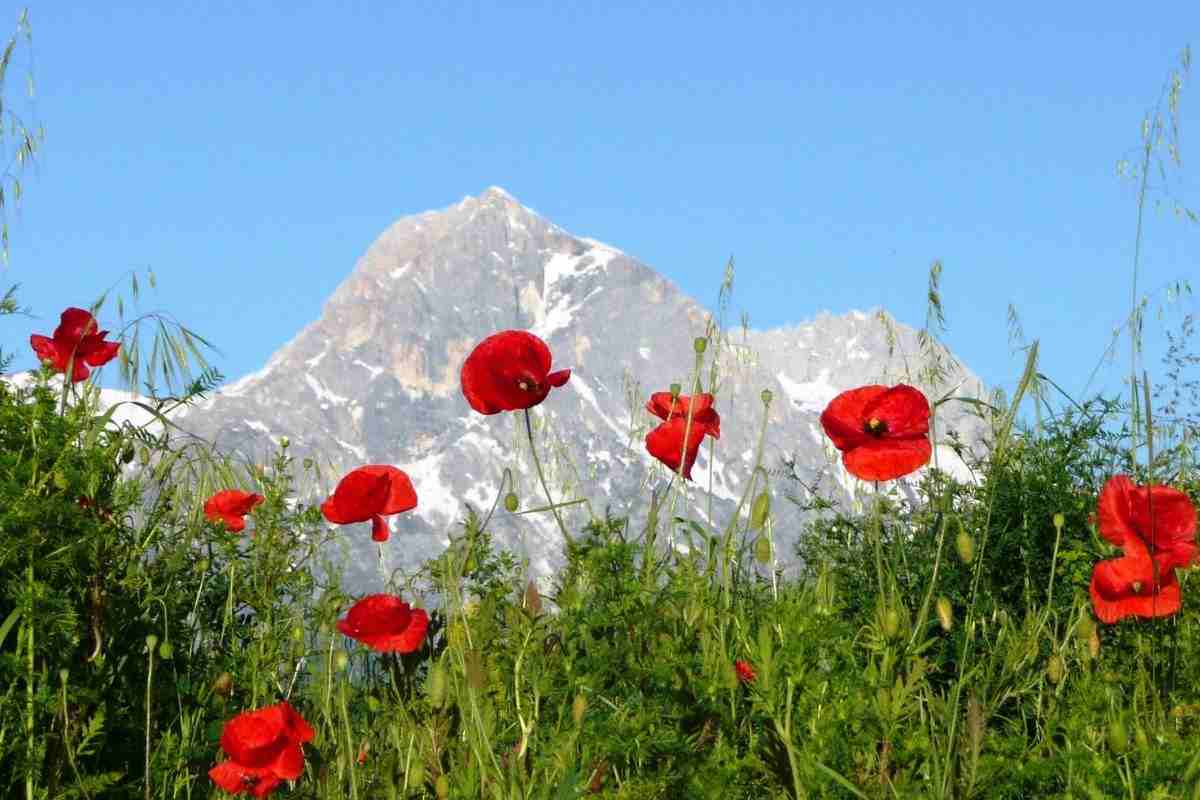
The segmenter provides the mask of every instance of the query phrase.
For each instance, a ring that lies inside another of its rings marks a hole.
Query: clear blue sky
[[[448,205],[495,183],[571,232],[612,243],[664,274],[711,307],[729,254],[738,264],[732,318],[744,309],[758,328],[806,320],[819,311],[885,306],[906,324],[922,324],[928,264],[942,258],[949,344],[988,384],[1013,387],[1023,361],[1007,346],[1006,309],[1017,305],[1028,337],[1042,339],[1043,369],[1074,393],[1080,391],[1129,307],[1135,187],[1115,174],[1118,158],[1136,156],[1141,121],[1185,44],[1200,44],[1200,4],[1188,0],[1138,13],[1130,3],[1001,3],[864,4],[694,1],[677,3],[124,3],[49,3],[30,6],[34,48],[19,50],[6,92],[19,98],[31,51],[38,101],[14,106],[45,126],[47,139],[12,227],[11,261],[0,282],[17,283],[40,320],[0,319],[0,347],[18,352],[17,369],[33,366],[27,334],[50,331],[65,304],[85,305],[132,270],[155,269],[161,288],[145,308],[166,309],[216,342],[225,352],[214,361],[231,379],[256,369],[309,320],[375,237],[399,216]],[[1152,212],[1147,218],[1143,289],[1191,276],[1200,292],[1200,229]],[[1178,197],[1200,208],[1194,153],[1200,155],[1200,85],[1184,90],[1181,125],[1184,169],[1175,175]],[[1092,388],[1118,389],[1129,361],[1126,343]],[[1151,338],[1180,319],[1176,309],[1146,325]],[[18,6],[0,8],[0,34],[12,30]]]

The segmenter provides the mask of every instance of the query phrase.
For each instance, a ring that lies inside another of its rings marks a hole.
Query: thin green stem
[[[529,408],[523,409],[526,430],[530,445],[530,449],[538,476],[548,501],[565,541],[569,545],[574,543],[574,539],[568,531],[561,517],[560,513],[549,489],[540,460],[538,456],[533,434]]]

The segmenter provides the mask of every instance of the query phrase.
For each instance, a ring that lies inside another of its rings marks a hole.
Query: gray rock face
[[[615,248],[567,233],[495,187],[449,208],[399,219],[374,242],[326,304],[320,317],[274,355],[262,370],[227,386],[179,419],[184,428],[262,462],[286,434],[296,457],[313,456],[323,465],[324,486],[311,488],[317,500],[348,470],[369,463],[393,464],[409,473],[419,496],[418,509],[392,518],[393,535],[383,548],[387,568],[409,569],[442,551],[468,503],[485,514],[496,498],[504,468],[511,468],[523,509],[546,505],[531,459],[520,412],[481,416],[470,409],[460,391],[459,372],[466,355],[483,338],[505,328],[529,329],[549,343],[555,369],[571,367],[571,380],[534,409],[535,435],[551,489],[557,500],[588,499],[563,511],[568,527],[578,532],[591,514],[631,515],[631,530],[640,532],[652,488],[665,489],[671,476],[644,448],[644,437],[655,421],[643,408],[650,394],[679,381],[687,391],[694,362],[693,339],[704,334],[711,315],[669,281]],[[711,358],[718,357],[717,409],[722,419],[720,440],[705,439],[687,494],[674,513],[705,522],[711,461],[713,521],[723,528],[749,478],[763,412],[761,390],[773,391],[762,464],[777,473],[788,458],[805,486],[774,476],[776,548],[782,566],[790,565],[802,514],[779,497],[780,490],[806,497],[809,489],[845,503],[861,484],[845,474],[820,429],[819,416],[826,403],[841,390],[868,383],[914,382],[933,399],[955,389],[960,396],[983,397],[980,380],[956,365],[937,389],[918,379],[919,348],[916,333],[880,313],[853,312],[771,331],[731,330],[722,346],[709,348],[702,376],[707,391]],[[563,563],[560,533],[550,513],[510,515],[501,506],[490,524],[498,543],[528,557],[533,574],[546,577]],[[342,527],[353,554],[346,575],[353,590],[380,590],[376,548],[365,524]],[[978,445],[985,426],[952,402],[938,409],[938,434],[954,428],[968,444]],[[937,456],[948,471],[962,470],[961,460],[941,446]]]

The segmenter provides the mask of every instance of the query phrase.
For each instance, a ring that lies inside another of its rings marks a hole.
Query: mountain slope
[[[523,508],[544,505],[519,414],[479,415],[468,407],[459,388],[460,365],[475,343],[500,329],[527,328],[547,340],[556,368],[570,367],[573,377],[535,410],[540,452],[556,497],[586,496],[592,513],[641,514],[652,483],[664,486],[670,476],[645,453],[643,438],[652,420],[642,409],[650,392],[688,381],[694,358],[692,339],[704,334],[709,313],[662,276],[615,248],[570,234],[526,208],[502,190],[493,188],[444,210],[401,218],[375,241],[326,303],[320,316],[277,352],[263,369],[224,388],[179,420],[183,427],[261,462],[285,434],[296,457],[314,455],[327,465],[325,491],[347,470],[365,463],[393,463],[411,474],[420,506],[392,523],[396,534],[384,549],[389,568],[409,567],[442,551],[466,503],[486,511],[495,499],[505,466],[513,470]],[[773,391],[763,464],[777,472],[787,457],[804,483],[837,500],[855,483],[828,456],[817,417],[836,392],[866,383],[900,381],[918,348],[915,332],[882,315],[854,312],[792,327],[763,331],[734,331],[721,351],[718,401],[723,430],[713,461],[714,518],[727,520],[749,475],[762,417],[761,390]],[[501,511],[492,522],[499,542],[529,556],[535,572],[546,576],[561,562],[561,535],[548,514],[511,516]],[[353,586],[363,589],[380,585],[369,535],[353,526],[345,530],[354,555],[347,571]],[[978,441],[982,427],[957,403],[939,413],[940,428],[956,428],[969,443]],[[778,501],[777,552],[787,560],[800,518]],[[695,467],[692,515],[702,519],[707,508],[698,489],[709,485],[708,443]],[[977,378],[957,368],[946,383],[968,397],[984,391]],[[588,519],[589,505],[579,504],[563,512],[576,531]],[[956,459],[939,447],[940,459]]]

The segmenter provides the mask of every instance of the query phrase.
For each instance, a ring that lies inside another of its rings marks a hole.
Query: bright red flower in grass
[[[375,594],[364,597],[351,607],[345,619],[337,621],[337,627],[343,634],[364,644],[375,651],[406,653],[414,652],[422,646],[428,625],[428,614],[422,609],[412,609],[398,597],[386,594]]]
[[[1184,492],[1162,485],[1136,486],[1126,474],[1111,477],[1100,493],[1097,515],[1100,532],[1104,538],[1124,551],[1121,557],[1100,562],[1094,568],[1090,588],[1095,613],[1101,621],[1111,624],[1129,616],[1158,617],[1175,614],[1181,608],[1181,592],[1174,568],[1186,566],[1196,558],[1196,515],[1194,506]]]
[[[339,483],[331,496],[321,506],[322,513],[328,521],[337,524],[347,524],[372,521],[372,539],[378,542],[388,541],[389,535],[387,521],[382,517],[414,509],[418,503],[417,495],[409,477],[402,470],[390,465],[369,465],[352,470]]]
[[[756,674],[750,664],[743,660],[737,660],[734,665],[737,673],[738,680],[743,683],[749,683],[756,680]]]
[[[1188,496],[1182,491],[1162,485],[1136,486],[1127,475],[1118,475],[1109,479],[1101,491],[1098,502],[1098,522],[1101,535],[1108,541],[1124,550],[1127,556],[1153,557],[1160,570],[1165,571],[1174,567],[1186,567],[1197,556],[1196,535],[1196,511]]]
[[[715,397],[709,393],[701,393],[694,396],[680,395],[673,399],[670,392],[657,392],[652,394],[646,406],[647,411],[665,421],[681,418],[686,419],[690,409],[692,416],[692,426],[700,425],[704,427],[707,434],[720,439],[720,417],[713,407]]]
[[[868,385],[841,393],[832,400],[821,415],[821,423],[826,433],[843,455],[843,464],[851,474],[863,480],[874,481],[890,480],[909,474],[927,463],[932,455],[932,447],[928,437],[931,410],[927,398],[916,388],[901,384],[896,386]]]
[[[685,418],[676,418],[659,425],[645,437],[647,451],[674,472],[678,472],[682,453],[684,462],[683,475],[685,479],[692,480],[691,471],[698,454],[701,441],[708,432],[705,427],[693,424],[689,430]],[[687,437],[687,444],[685,452],[684,443],[685,430]]]
[[[1101,561],[1094,568],[1089,589],[1096,617],[1105,623],[1112,624],[1128,616],[1137,616],[1146,618],[1170,616],[1180,610],[1181,604],[1181,592],[1174,568],[1161,570],[1152,559],[1139,555],[1128,555],[1118,558]]]
[[[203,509],[206,518],[215,522],[223,522],[227,530],[237,533],[243,531],[245,527],[244,516],[265,499],[262,495],[238,490],[223,490],[214,494],[206,501]]]
[[[239,714],[226,723],[220,737],[220,745],[229,757],[212,768],[208,774],[217,786],[234,795],[246,793],[259,798],[267,796],[284,780],[297,780],[303,772],[304,762],[302,744],[314,738],[315,730],[284,700],[273,706]]]
[[[489,415],[505,411],[527,409],[540,404],[547,396],[551,388],[564,386],[570,376],[570,369],[550,372],[551,356],[549,348],[542,339],[526,331],[506,330],[487,337],[477,345],[464,362],[461,373],[462,391],[471,407],[482,414]]]
[[[90,374],[90,367],[102,366],[116,357],[120,344],[116,342],[106,342],[103,338],[109,331],[98,330],[98,325],[91,313],[83,309],[71,307],[61,313],[60,323],[51,337],[37,334],[30,335],[30,345],[39,359],[50,364],[55,371],[65,373],[73,358],[71,381],[77,382],[87,379]]]

